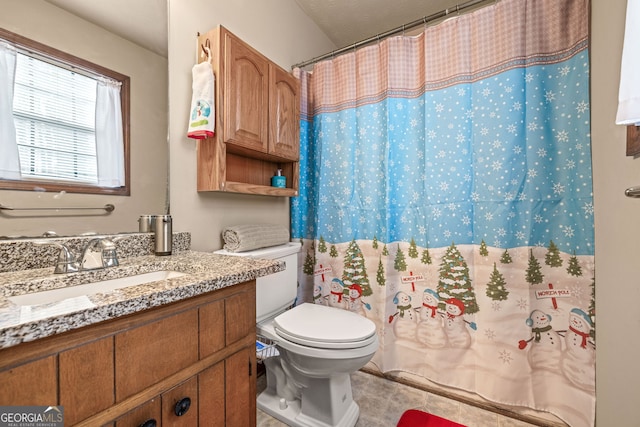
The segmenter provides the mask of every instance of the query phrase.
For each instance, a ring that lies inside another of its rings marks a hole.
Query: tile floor
[[[534,425],[472,406],[415,388],[381,378],[364,372],[358,371],[352,375],[352,389],[354,400],[360,405],[360,417],[355,427],[395,427],[403,412],[408,409],[419,409],[448,419],[462,424],[468,427],[530,427]],[[257,427],[281,427],[287,425],[259,410],[257,414]],[[258,377],[258,393],[262,391],[266,385],[266,375]]]

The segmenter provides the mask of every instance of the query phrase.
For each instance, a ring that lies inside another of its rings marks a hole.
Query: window
[[[125,76],[4,30],[0,29],[0,89],[11,96],[2,96],[0,109],[0,138],[0,150],[5,154],[0,162],[0,189],[62,191],[83,193],[129,195],[129,78]]]

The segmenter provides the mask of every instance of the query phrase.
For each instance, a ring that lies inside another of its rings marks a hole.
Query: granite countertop
[[[0,273],[0,348],[9,347],[140,311],[185,299],[285,270],[284,262],[273,260],[263,260],[191,251],[185,251],[169,256],[144,255],[121,260],[119,267],[65,274],[53,274],[53,267]],[[90,295],[83,295],[55,302],[35,305],[16,305],[9,297],[98,281],[118,278],[161,270],[168,270],[186,273],[182,276]]]

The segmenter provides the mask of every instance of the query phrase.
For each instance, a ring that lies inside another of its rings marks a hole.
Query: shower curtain
[[[574,427],[595,424],[595,363],[594,244],[589,101],[588,0],[505,0],[426,28],[417,36],[393,37],[315,65],[312,72],[296,70],[302,87],[300,195],[291,202],[292,235],[303,243],[300,262],[298,302],[312,302],[354,311],[375,321],[381,344],[372,361],[382,372],[405,372],[451,388],[471,392],[492,402],[550,412]]]

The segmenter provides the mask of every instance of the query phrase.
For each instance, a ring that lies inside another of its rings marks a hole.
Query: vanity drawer
[[[207,357],[244,338],[248,335],[255,335],[255,323],[256,317],[255,281],[227,289],[229,293],[225,298],[206,304],[199,308],[200,330],[200,359]]]
[[[198,359],[198,309],[191,309],[115,335],[115,349],[116,403],[128,397],[195,363]]]
[[[200,360],[218,351],[222,350],[225,346],[225,300],[221,299],[207,304],[199,308],[200,330]]]
[[[226,345],[229,345],[249,335],[255,335],[256,325],[256,307],[255,286],[246,286],[244,292],[228,297],[225,301],[225,337]]]
[[[51,356],[31,362],[6,370],[0,372],[0,406],[6,406],[17,405],[24,406],[57,405],[57,375],[56,356]]]

